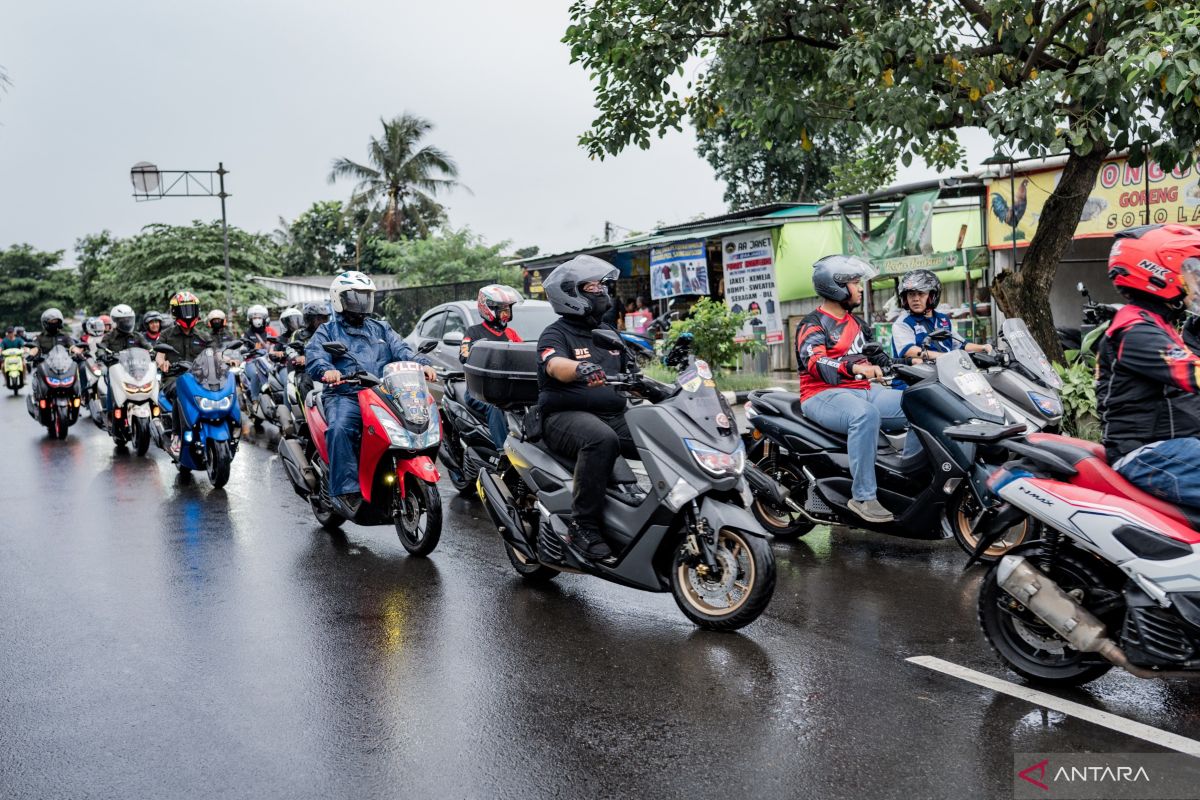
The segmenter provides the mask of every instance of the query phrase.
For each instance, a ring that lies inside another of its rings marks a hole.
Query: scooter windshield
[[[1003,423],[1005,419],[1004,412],[990,385],[974,365],[969,356],[963,350],[957,350],[940,357],[936,361],[939,382],[953,391],[966,402],[986,421]]]
[[[1049,362],[1045,354],[1031,334],[1023,320],[1011,318],[1004,321],[1001,328],[1002,335],[1016,361],[1034,377],[1050,388],[1057,389],[1062,388],[1062,381]]]
[[[65,377],[73,373],[75,369],[74,364],[67,350],[61,345],[57,345],[49,351],[43,363],[45,371],[50,375],[54,377]]]
[[[139,384],[148,382],[151,377],[152,361],[149,351],[141,348],[129,348],[118,354],[118,361],[131,380]]]
[[[423,430],[430,420],[431,399],[421,366],[414,362],[391,362],[384,367],[380,391],[389,398],[400,412],[405,424],[416,430]]]
[[[215,348],[209,347],[202,351],[193,361],[190,373],[195,380],[207,391],[217,391],[224,387],[229,372],[229,368]]]
[[[718,434],[723,436],[732,433],[734,424],[734,415],[723,395],[717,390],[711,370],[704,360],[696,360],[681,371],[676,382],[681,390],[675,398],[678,407],[697,425],[707,430],[715,429]]]

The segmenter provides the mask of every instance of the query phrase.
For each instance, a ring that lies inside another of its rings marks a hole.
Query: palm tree
[[[363,165],[346,158],[338,158],[333,161],[328,181],[333,184],[340,178],[351,178],[357,181],[348,210],[367,206],[378,216],[385,237],[392,242],[405,233],[427,236],[431,222],[435,225],[445,212],[433,197],[440,192],[459,186],[457,166],[448,154],[433,145],[422,145],[421,140],[434,127],[429,121],[406,112],[390,121],[380,118],[385,133],[382,138],[372,137],[368,149],[369,165]]]

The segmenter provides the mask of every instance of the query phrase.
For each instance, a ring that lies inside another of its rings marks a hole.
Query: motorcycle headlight
[[[402,447],[408,447],[412,438],[400,423],[391,418],[385,417],[380,414],[378,418],[381,425],[388,437],[392,445]]]
[[[1061,416],[1063,412],[1063,408],[1061,402],[1058,398],[1031,391],[1027,393],[1032,403],[1045,415],[1051,417]]]
[[[128,382],[122,381],[122,384],[126,392],[133,393],[137,393],[149,390],[141,386]]]
[[[715,476],[721,476],[740,475],[744,469],[745,461],[745,450],[740,442],[734,452],[726,452],[708,446],[691,439],[684,439],[685,444],[695,460],[706,472]]]

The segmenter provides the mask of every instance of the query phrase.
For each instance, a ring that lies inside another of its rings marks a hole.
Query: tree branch
[[[1019,77],[1024,78],[1028,77],[1038,56],[1049,56],[1044,52],[1054,38],[1071,20],[1075,16],[1091,8],[1091,2],[1080,2],[1060,16],[1035,45],[1029,55]],[[1061,66],[1057,68],[1065,68],[1066,64],[1060,61]]]

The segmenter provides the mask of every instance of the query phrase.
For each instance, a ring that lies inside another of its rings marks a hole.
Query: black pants
[[[550,414],[543,423],[543,436],[548,447],[560,455],[575,458],[573,501],[573,513],[576,522],[602,528],[605,492],[612,469],[618,455],[636,459],[638,454],[622,414],[602,415],[579,411],[566,411]]]

